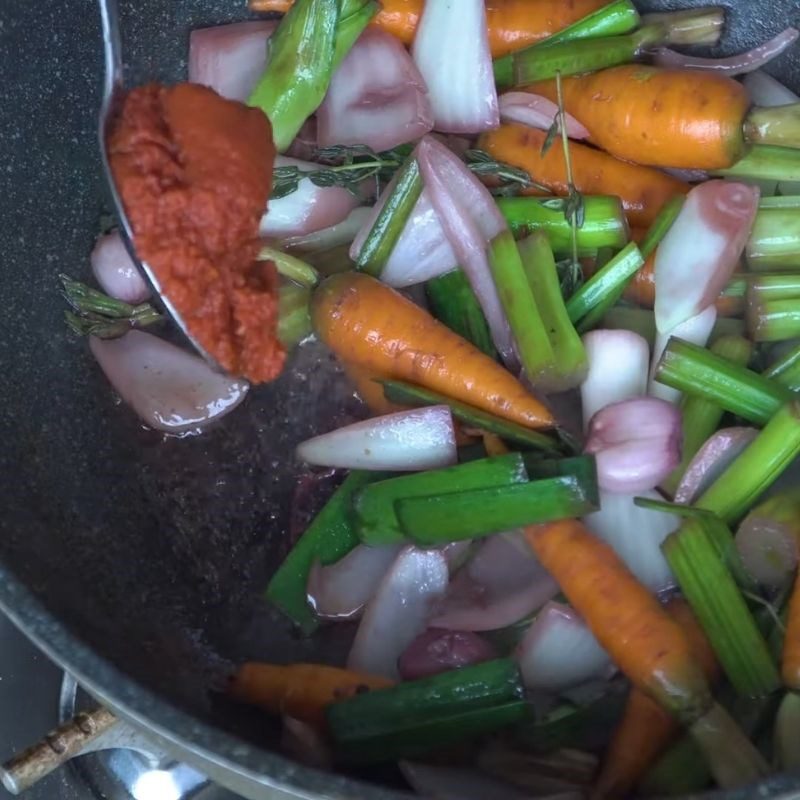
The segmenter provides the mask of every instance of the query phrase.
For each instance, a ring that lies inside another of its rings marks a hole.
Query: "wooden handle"
[[[5,788],[14,795],[18,795],[73,757],[80,754],[88,745],[118,722],[117,718],[107,709],[101,707],[91,712],[83,712],[78,714],[71,720],[45,736],[42,740],[18,754],[0,767],[0,777]]]

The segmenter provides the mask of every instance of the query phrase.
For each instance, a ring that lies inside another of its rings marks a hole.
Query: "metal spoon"
[[[110,167],[107,140],[110,129],[125,92],[123,78],[122,53],[117,0],[98,0],[102,24],[105,71],[102,100],[100,108],[98,133],[104,174],[110,190],[116,214],[120,222],[125,243],[131,256],[153,291],[160,299],[168,314],[197,352],[217,371],[224,372],[217,362],[199,343],[193,336],[179,313],[162,290],[157,277],[149,265],[137,256],[133,242],[133,232]]]

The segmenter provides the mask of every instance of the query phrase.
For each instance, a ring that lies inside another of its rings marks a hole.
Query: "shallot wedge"
[[[448,406],[441,405],[408,410],[368,419],[310,439],[298,445],[296,452],[298,459],[311,464],[351,469],[406,471],[419,471],[454,465],[457,461],[456,439],[452,416]]]
[[[582,338],[588,361],[588,373],[580,388],[583,412],[584,428],[588,428],[590,420],[599,411],[608,405],[646,394],[650,350],[647,342],[641,335],[622,329],[598,329],[587,334]]]
[[[527,92],[507,92],[499,97],[499,111],[501,120],[508,122],[517,122],[532,127],[544,130],[550,129],[558,112],[558,105],[549,99],[542,96]],[[565,122],[567,135],[571,139],[579,140],[588,139],[590,135],[589,130],[570,114],[565,114]]]
[[[508,227],[489,191],[450,150],[431,136],[426,136],[417,147],[417,158],[424,183],[430,194],[430,200],[460,265],[464,270],[483,310],[495,345],[507,366],[512,368],[518,364],[513,338],[490,269],[487,253],[489,243]]]
[[[438,674],[450,670],[490,660],[498,655],[494,647],[485,639],[473,632],[463,631],[454,631],[430,628],[413,640],[401,655],[398,664],[401,677],[405,680],[414,680]]]
[[[689,505],[702,495],[705,491],[755,439],[759,432],[754,428],[742,427],[720,429],[706,441],[689,464],[675,493],[674,502]]]
[[[493,535],[482,543],[477,553],[460,569],[451,582],[445,596],[437,606],[431,623],[433,627],[465,631],[486,631],[508,626],[531,614],[555,596],[558,590],[557,584],[539,563],[519,532]]]
[[[777,57],[794,44],[800,34],[797,29],[789,27],[770,40],[761,45],[743,53],[722,58],[711,58],[691,56],[665,48],[660,48],[655,52],[654,61],[660,66],[720,72],[732,76],[754,71],[764,66]]]
[[[669,402],[651,397],[637,397],[609,405],[597,412],[590,421],[585,453],[595,454],[599,486],[603,491],[627,494],[653,489],[680,463],[682,435],[682,419],[680,410]]]
[[[117,393],[135,411],[148,427],[175,434],[195,431],[230,412],[243,400],[249,387],[246,381],[230,378],[215,371],[201,358],[146,332],[134,330],[120,338],[104,340],[91,336],[90,345],[93,354]]]
[[[614,670],[610,657],[597,641],[586,624],[571,607],[557,602],[550,602],[541,610],[521,641],[515,653],[526,687],[530,689],[556,693],[579,685],[593,679],[610,677]]]
[[[389,150],[399,145],[419,139],[433,128],[433,114],[426,84],[405,48],[394,36],[375,28],[367,28],[334,73],[325,98],[317,113],[319,146],[364,144],[378,152]]]
[[[318,562],[312,566],[308,583],[308,600],[318,617],[330,619],[352,619],[358,616],[364,607],[374,595],[380,583],[401,549],[401,545],[390,545],[375,547],[360,545],[334,564],[322,567]]]
[[[672,403],[677,403],[683,395],[678,390],[656,381],[654,376],[658,365],[669,342],[670,338],[674,337],[702,347],[707,344],[717,320],[717,311],[715,305],[710,305],[698,314],[684,321],[670,330],[663,332],[657,331],[654,345],[648,385],[648,393],[653,396]]]
[[[329,187],[317,187],[309,178],[302,178],[296,190],[278,199],[270,199],[268,209],[261,221],[260,232],[262,236],[281,239],[302,236],[334,226],[344,221],[361,202],[361,199],[345,188],[335,186]],[[296,166],[302,171],[313,171],[319,169],[318,164],[278,155],[275,160],[275,167]]]
[[[418,23],[412,49],[413,58],[428,87],[437,131],[472,134],[499,127],[499,110],[490,49],[484,0],[427,0]]]
[[[695,186],[689,193],[681,212],[658,247],[655,264],[655,313],[657,329],[661,332],[668,332],[714,303],[731,276],[748,241],[759,203],[759,189],[737,182],[714,180]]]
[[[247,100],[266,67],[268,41],[277,26],[278,22],[258,20],[235,23],[194,30],[190,33],[188,76],[190,82],[206,85],[226,98],[243,102]]]
[[[281,244],[284,249],[301,253],[316,253],[351,243],[364,224],[367,217],[371,212],[371,208],[363,207],[357,207],[351,211],[345,219],[335,225],[303,235],[290,237],[282,240]]]
[[[99,237],[90,256],[90,261],[94,276],[105,293],[114,298],[135,305],[149,299],[150,290],[141,273],[134,263],[119,232],[115,231]]]
[[[664,539],[678,527],[679,519],[670,513],[638,507],[634,502],[635,495],[600,492],[600,510],[585,517],[584,521],[590,530],[611,546],[641,583],[655,593],[674,587],[674,578],[660,547]],[[664,497],[655,490],[637,493],[648,499],[663,501]]]
[[[410,546],[403,549],[384,578],[376,594],[367,606],[357,631],[347,662],[347,668],[364,673],[383,676],[395,680],[399,678],[398,659],[411,642],[427,628],[432,606],[446,591],[448,579],[447,561],[440,551],[432,550],[425,551]]]

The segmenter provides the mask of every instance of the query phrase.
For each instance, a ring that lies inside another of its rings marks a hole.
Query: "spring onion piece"
[[[328,227],[306,234],[281,239],[281,247],[290,253],[298,255],[317,268],[320,260],[325,259],[338,253],[343,256],[342,260],[348,268],[352,268],[347,255],[347,250],[357,234],[364,224],[372,209],[361,206],[354,209],[340,222]],[[323,269],[323,274],[330,274]]]
[[[673,515],[662,510],[642,507],[635,502],[632,494],[600,493],[600,509],[584,517],[585,525],[600,538],[610,545],[640,582],[655,593],[675,587],[675,580],[661,550],[661,545],[665,538],[676,529],[678,524]],[[657,491],[642,492],[643,496],[653,501],[664,500]]]
[[[692,344],[671,338],[655,371],[655,380],[691,395],[704,397],[717,403],[726,410],[736,414],[758,425],[765,425],[784,403],[792,399],[793,394],[789,389],[754,372]]]
[[[584,452],[595,455],[599,486],[604,491],[630,494],[655,488],[679,463],[682,436],[681,413],[675,406],[663,400],[647,397],[638,397],[607,405],[591,418]]]
[[[432,676],[446,671],[484,662],[497,658],[497,651],[486,639],[471,631],[430,628],[412,641],[399,658],[398,667],[403,680],[415,680]]]
[[[319,273],[310,265],[298,258],[275,248],[265,246],[260,249],[257,259],[263,261],[273,261],[279,275],[303,287],[312,288],[318,284],[320,279]]]
[[[552,455],[561,451],[560,445],[553,439],[541,433],[534,431],[512,422],[502,419],[482,410],[421,387],[395,380],[383,380],[382,383],[387,400],[403,405],[418,407],[430,405],[447,404],[455,418],[463,422],[469,427],[493,433],[507,441],[525,449],[535,449]]]
[[[525,372],[532,383],[544,391],[557,390],[568,387],[562,385],[556,370],[555,355],[536,300],[516,243],[510,230],[505,230],[491,241],[488,253],[489,264],[502,305],[516,343],[516,349]]]
[[[317,113],[318,146],[343,145],[366,145],[378,152],[390,150],[402,144],[415,141],[433,128],[433,114],[425,82],[403,45],[390,34],[374,28],[366,28],[333,75],[327,94]]]
[[[295,544],[269,583],[266,593],[267,598],[307,634],[312,633],[317,625],[317,620],[307,600],[307,586],[309,574],[315,561],[325,566],[337,562],[358,546],[359,542],[352,523],[350,510],[353,493],[369,483],[389,476],[381,473],[361,471],[352,471]]]
[[[281,152],[287,149],[307,118],[317,110],[325,95],[333,72],[337,30],[339,23],[339,0],[297,0],[283,18],[271,37],[266,69],[249,98],[249,104],[261,109],[271,120],[276,149]]]
[[[427,84],[437,131],[472,134],[499,127],[498,103],[492,67],[484,0],[462,0],[458,4],[446,0],[427,0],[418,22],[412,49],[413,59]]]
[[[355,529],[360,540],[371,546],[391,544],[406,541],[405,533],[394,513],[396,500],[494,487],[527,482],[528,476],[522,456],[518,452],[486,459],[482,459],[446,468],[379,481],[354,494],[353,501]]]
[[[689,464],[675,492],[674,501],[681,504],[690,505],[707,490],[720,476],[744,451],[758,435],[758,429],[746,427],[722,428],[711,435],[699,449]]]
[[[360,544],[341,559],[328,566],[322,566],[317,562],[312,566],[307,586],[308,602],[319,619],[354,619],[374,595],[383,578],[400,551],[401,545],[391,545],[380,547],[369,547]]]
[[[353,242],[350,254],[358,269],[365,271],[374,276],[380,276],[412,213],[423,190],[423,185],[416,159],[411,155],[400,168],[379,198],[370,216]]]
[[[745,184],[727,181],[709,181],[693,188],[689,193],[679,215],[662,240],[657,252],[655,266],[655,284],[656,288],[655,313],[658,331],[666,333],[712,304],[729,281],[747,242],[758,207],[759,190]]]
[[[92,335],[88,341],[93,355],[116,392],[137,414],[149,428],[174,434],[196,431],[234,410],[242,401],[248,392],[249,384],[244,380],[232,378],[211,368],[203,358],[149,333],[139,330],[132,330],[119,338],[102,339]]]
[[[677,488],[694,457],[706,441],[717,429],[724,413],[723,409],[716,403],[703,397],[695,396],[686,396],[682,404],[683,436],[682,457],[680,463],[666,481],[660,485],[669,494],[674,496]],[[746,367],[752,357],[753,347],[749,340],[738,336],[723,336],[716,340],[710,349],[712,353],[732,362]]]
[[[596,413],[607,405],[646,394],[649,348],[647,342],[638,334],[624,330],[596,330],[584,335],[583,340],[589,364],[589,371],[581,387],[584,428],[588,428],[589,422]]]
[[[530,524],[577,516],[596,510],[598,502],[594,459],[583,457],[559,461],[561,475],[534,479],[528,483],[417,498],[396,501],[395,508],[399,520],[408,537],[422,545],[434,545],[441,542],[480,537]]]
[[[800,345],[797,346],[788,351],[785,355],[773,363],[762,375],[767,378],[788,388],[793,391],[800,392]]]
[[[789,586],[800,556],[800,497],[791,489],[768,499],[752,509],[740,524],[735,537],[735,543],[745,568],[759,583],[777,592]]]
[[[434,627],[467,631],[496,631],[514,625],[527,618],[558,594],[558,586],[536,558],[518,530],[489,537],[481,542],[475,554],[451,581],[444,597],[435,610],[431,623]]]
[[[518,667],[509,659],[499,659],[419,680],[403,683],[389,689],[368,692],[330,706],[327,714],[328,728],[336,749],[343,759],[361,762],[387,761],[402,757],[418,755],[524,720],[529,714]]]
[[[355,469],[415,471],[442,467],[457,463],[455,435],[451,413],[447,406],[441,405],[390,414],[358,422],[308,440],[296,447],[297,458],[310,464]]]
[[[765,696],[779,686],[779,676],[766,644],[715,542],[714,536],[708,532],[709,526],[720,524],[707,515],[682,520],[681,527],[667,538],[662,546],[666,557],[686,598],[697,616],[728,678],[738,693],[749,697]]]
[[[527,92],[509,92],[499,97],[499,110],[501,120],[516,122],[543,130],[549,130],[553,124],[558,113],[558,105],[547,98]],[[577,120],[570,114],[565,113],[565,126],[568,137],[577,140],[581,140],[590,138],[590,132]]]
[[[644,263],[641,252],[636,244],[632,242],[627,245],[603,267],[599,270],[571,296],[567,303],[567,309],[570,320],[574,323],[579,321],[596,306],[603,302],[605,298],[615,293]]]
[[[528,689],[557,693],[583,683],[594,678],[608,678],[614,671],[609,655],[597,641],[586,624],[570,606],[551,601],[538,614],[519,645],[514,656],[519,664],[524,683]]]
[[[751,295],[747,311],[747,323],[750,336],[757,342],[778,342],[796,338],[800,336],[800,295],[794,298],[786,300],[753,301]]]
[[[793,692],[787,692],[782,701],[775,719],[774,742],[778,767],[783,770],[790,770],[795,771],[800,769],[800,741],[797,734],[800,729],[800,694]]]
[[[546,384],[549,389],[561,391],[574,388],[582,383],[588,371],[588,361],[583,344],[568,315],[562,294],[554,256],[546,234],[538,231],[519,243],[519,250],[528,283],[542,319],[545,333],[552,349],[553,356],[552,373]]]
[[[443,323],[491,357],[497,359],[497,353],[494,347],[485,317],[463,272],[457,269],[428,281],[426,285],[426,295],[431,313]]]
[[[715,176],[762,180],[788,181],[795,182],[800,181],[800,154],[796,148],[757,144],[750,147],[740,160],[730,167],[712,172]]]
[[[800,207],[787,207],[761,208],[758,213],[745,252],[749,269],[756,271],[796,271],[800,263]]]
[[[348,669],[367,674],[382,676],[395,680],[399,678],[398,659],[411,642],[425,630],[432,605],[445,594],[449,578],[447,562],[443,554],[436,550],[420,550],[414,547],[406,547],[401,551],[384,577],[373,597],[366,606],[347,660]]]
[[[98,238],[90,256],[90,262],[94,276],[105,293],[113,298],[135,306],[146,301],[150,296],[150,290],[140,271],[133,261],[126,247],[119,231],[113,231]]]
[[[697,507],[711,511],[730,523],[738,520],[747,510],[780,476],[800,454],[800,399],[794,399],[779,409],[756,438],[717,480],[696,502]]]
[[[285,348],[290,349],[309,337],[312,333],[312,327],[309,309],[311,289],[293,284],[287,284],[279,288],[279,317],[277,329],[277,335]]]

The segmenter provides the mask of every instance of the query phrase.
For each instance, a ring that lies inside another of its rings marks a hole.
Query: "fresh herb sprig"
[[[339,186],[358,196],[364,180],[375,179],[379,191],[389,181],[404,162],[412,148],[407,145],[379,153],[364,145],[343,146],[336,145],[316,150],[312,159],[320,165],[314,169],[303,169],[295,165],[277,166],[273,172],[272,199],[280,199],[296,191],[302,179],[307,178],[315,185],[321,187]],[[493,195],[500,196],[512,196],[527,188],[534,188],[547,192],[547,188],[533,181],[526,171],[495,159],[482,150],[472,149],[465,152],[464,159],[469,169],[479,177],[491,177],[499,181],[496,186],[489,187]]]

